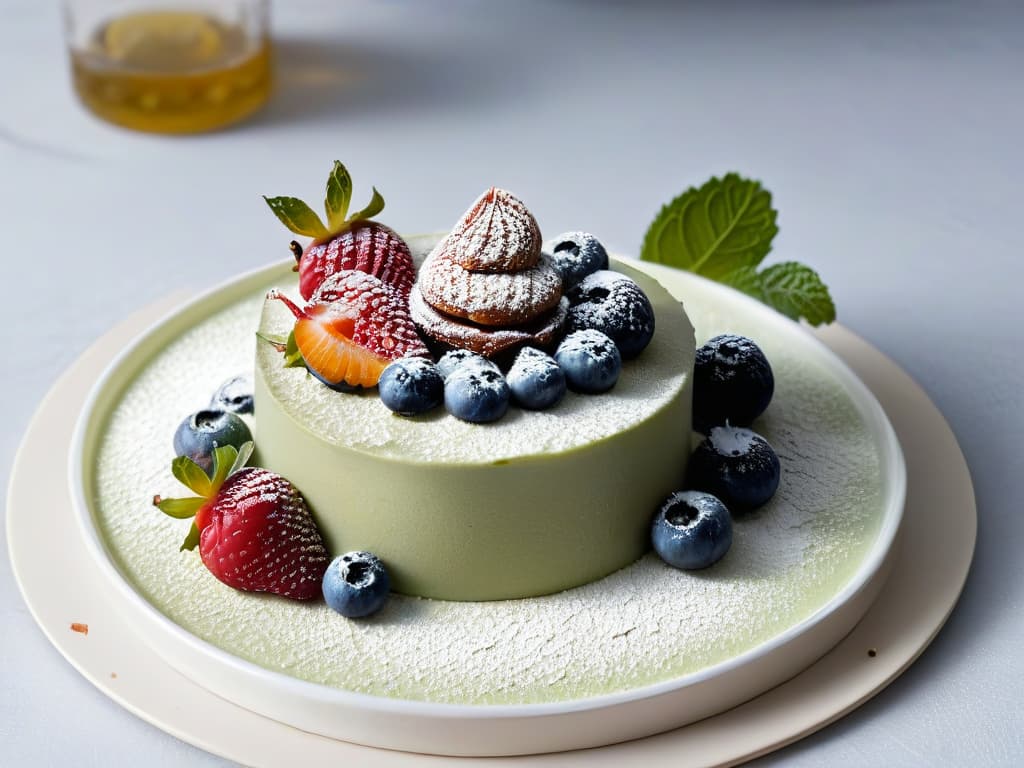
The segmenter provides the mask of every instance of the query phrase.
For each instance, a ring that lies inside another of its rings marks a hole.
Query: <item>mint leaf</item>
[[[385,208],[385,203],[383,198],[374,186],[371,200],[366,207],[349,217],[349,221],[352,222],[369,219],[381,212]]]
[[[187,456],[178,456],[172,462],[171,469],[175,478],[199,496],[204,497],[210,497],[211,491],[210,478],[200,466]]]
[[[293,330],[290,332],[285,344],[284,355],[284,367],[305,367],[305,362],[301,352],[298,348]]]
[[[316,213],[304,202],[294,197],[276,197],[272,198],[264,197],[268,205],[280,221],[291,231],[297,234],[314,238],[325,238],[330,234]]]
[[[745,267],[757,267],[770,249],[771,241],[777,232],[775,211],[771,206],[771,196],[757,181],[744,179],[733,172],[720,179],[713,178],[699,188],[690,188],[663,207],[648,230],[641,251],[641,259],[689,270],[716,280]]]
[[[828,290],[816,272],[808,267],[796,262],[783,262],[767,267],[760,273],[761,287],[766,303],[782,313],[795,320],[803,318],[813,325],[832,323],[836,317],[836,309]]]
[[[762,277],[755,267],[745,267],[723,277],[720,281],[760,301],[765,302],[765,297],[763,289]]]
[[[333,232],[342,230],[346,223],[346,216],[351,199],[352,191],[352,180],[345,166],[338,161],[334,161],[334,165],[327,182],[327,188],[325,202],[325,208],[327,215],[327,226]]]
[[[814,326],[835,320],[835,308],[828,290],[815,271],[796,262],[779,263],[758,272],[758,267],[771,249],[771,243],[778,230],[770,193],[758,181],[746,179],[730,172],[721,179],[713,178],[699,188],[690,187],[660,210],[645,235],[640,255],[641,259],[690,271],[731,286],[757,299],[795,320],[803,318]]]

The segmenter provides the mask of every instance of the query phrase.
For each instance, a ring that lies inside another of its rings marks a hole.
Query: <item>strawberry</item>
[[[415,280],[415,270],[410,252],[406,243],[388,227],[373,221],[356,221],[347,230],[324,241],[314,242],[307,247],[298,260],[300,294],[308,301],[326,279],[344,270],[358,270],[372,275],[397,288],[407,297]]]
[[[375,276],[398,289],[407,297],[415,280],[415,267],[407,244],[393,231],[382,224],[368,220],[384,209],[384,200],[375,188],[369,205],[351,216],[347,216],[352,190],[352,181],[345,167],[336,160],[327,184],[325,204],[327,224],[305,203],[293,197],[264,198],[278,219],[292,232],[315,239],[304,251],[298,243],[292,241],[292,250],[297,260],[296,269],[299,273],[300,293],[308,301],[326,279],[344,270],[359,270]]]
[[[209,476],[188,457],[177,457],[171,465],[176,478],[196,493],[196,497],[173,499],[154,497],[153,504],[176,519],[195,518],[181,549],[193,550],[198,544],[202,562],[216,578],[230,587],[245,591],[268,592],[299,600],[308,600],[321,595],[323,576],[329,563],[329,557],[321,535],[302,496],[288,480],[266,469],[243,466],[253,451],[251,441],[238,451],[231,445],[215,449],[213,475]]]
[[[390,362],[403,357],[430,355],[418,334],[409,312],[407,299],[399,289],[369,274],[354,270],[345,270],[330,277],[321,285],[305,308],[301,308],[277,291],[271,291],[267,298],[282,301],[295,316],[294,341],[308,368],[328,386],[346,385],[368,387],[376,386],[381,373]]]

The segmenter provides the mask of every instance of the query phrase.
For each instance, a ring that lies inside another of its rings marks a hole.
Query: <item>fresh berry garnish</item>
[[[455,417],[468,422],[479,423],[491,422],[499,419],[506,413],[510,399],[510,391],[508,383],[497,367],[492,363],[480,364],[469,360],[460,365],[445,379],[444,398],[446,409]]]
[[[588,275],[568,294],[570,305],[567,327],[569,331],[593,329],[603,332],[613,339],[624,359],[635,358],[649,343],[655,331],[655,314],[649,299],[637,283],[627,276],[613,271],[601,270]]]
[[[378,384],[379,395],[382,403],[391,410],[403,416],[415,416],[431,410],[440,404],[444,398],[444,379],[433,361],[422,357],[408,357],[397,360],[386,367],[381,374]]]
[[[219,447],[214,451],[213,473],[210,477],[188,457],[177,457],[171,465],[176,478],[196,493],[196,497],[177,499],[154,498],[153,503],[169,516],[179,519],[195,518],[181,549],[192,550],[198,545],[202,562],[217,579],[235,589],[258,592],[268,592],[299,600],[313,599],[321,593],[321,583],[329,558],[322,538],[303,498],[294,486],[281,476],[264,469],[244,466],[252,452],[252,443],[245,443],[239,452],[232,446]]]
[[[222,410],[206,409],[194,413],[185,418],[176,430],[173,439],[173,446],[176,456],[186,456],[208,473],[212,470],[213,454],[216,448],[229,445],[238,450],[244,443],[252,441],[252,434],[246,423],[237,415]]]
[[[345,167],[336,160],[327,184],[325,204],[327,224],[307,205],[300,200],[290,197],[264,198],[278,219],[292,232],[315,239],[304,251],[294,240],[290,248],[296,257],[299,275],[300,293],[305,300],[310,300],[318,288],[331,276],[346,270],[356,270],[371,274],[397,289],[407,298],[415,279],[415,267],[407,244],[393,231],[382,224],[368,220],[384,209],[384,200],[375,188],[368,207],[347,216],[352,190],[352,181]]]
[[[682,491],[673,493],[664,501],[652,520],[651,537],[653,547],[662,560],[673,567],[689,570],[706,568],[719,560],[726,554],[732,543],[732,521],[728,510],[721,500],[710,494],[696,491]]]
[[[299,261],[299,288],[303,298],[309,299],[326,279],[342,271],[352,269],[362,271],[377,277],[408,295],[415,280],[415,269],[410,251],[405,241],[389,228],[376,222],[362,221],[350,225],[349,229],[332,237],[325,242],[316,242],[307,247]]]
[[[524,408],[534,410],[543,410],[557,404],[566,393],[567,387],[565,374],[555,360],[549,355],[533,347],[525,347],[519,352],[507,374],[507,378],[513,401]]]
[[[764,438],[751,430],[741,427],[724,426],[712,428],[708,437],[700,444],[691,457],[688,469],[688,483],[692,488],[710,493],[722,500],[730,510],[736,513],[752,510],[766,503],[775,494],[780,482],[780,463],[776,452]]]
[[[366,273],[349,270],[335,275],[322,284],[306,307],[301,309],[280,293],[272,291],[267,298],[281,300],[295,315],[294,339],[307,367],[322,381],[333,387],[343,383],[352,386],[372,387],[376,385],[383,370],[392,361],[407,356],[430,356],[410,317],[406,299],[397,289]]]
[[[479,358],[480,361],[487,361],[484,357],[466,349],[453,349],[442,355],[437,364],[439,372],[445,380],[459,365],[471,358]]]
[[[747,427],[768,407],[774,393],[774,378],[772,369],[762,350],[749,338],[737,335],[718,335],[697,350],[694,369],[693,414],[695,429],[706,434],[711,427],[727,423]]]
[[[324,574],[322,581],[322,592],[326,602],[334,610],[347,618],[356,618],[370,615],[381,609],[387,600],[390,589],[390,577],[382,561],[370,552],[357,551],[338,556],[330,564]]]
[[[254,410],[253,384],[252,377],[247,374],[241,374],[224,381],[211,398],[210,409],[222,410],[237,414],[251,414]]]
[[[599,330],[588,329],[571,332],[557,348],[554,357],[564,372],[569,389],[584,393],[599,393],[611,389],[617,381],[622,365],[621,355],[613,340]]]
[[[543,251],[549,258],[552,264],[563,280],[564,287],[568,289],[575,285],[588,275],[598,270],[607,270],[609,265],[608,256],[606,250],[599,240],[591,234],[577,231],[564,233],[548,241],[543,247]]]

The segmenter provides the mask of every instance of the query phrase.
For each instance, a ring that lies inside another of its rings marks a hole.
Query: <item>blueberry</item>
[[[208,473],[212,470],[214,448],[232,444],[237,450],[246,442],[252,441],[251,431],[244,421],[236,414],[218,410],[207,409],[191,414],[178,426],[173,439],[173,446],[177,456],[188,456]]]
[[[440,359],[437,364],[441,376],[445,379],[457,368],[465,363],[476,365],[490,366],[497,369],[493,362],[478,354],[466,349],[453,349],[444,354]]]
[[[576,331],[567,335],[555,352],[555,359],[564,372],[569,387],[575,391],[586,393],[599,393],[611,389],[617,381],[622,365],[621,356],[618,349],[610,337],[598,330],[589,329]]]
[[[476,423],[492,422],[501,418],[507,410],[510,398],[510,387],[498,368],[491,363],[477,364],[470,362],[457,367],[445,380],[444,395],[445,406],[450,413],[461,420]]]
[[[331,608],[346,617],[353,618],[368,616],[382,608],[387,599],[390,589],[390,577],[382,561],[370,552],[356,551],[336,557],[327,568],[322,581],[322,589],[325,600]]]
[[[556,404],[563,398],[567,389],[565,374],[554,359],[550,355],[531,347],[524,347],[517,355],[508,373],[507,378],[513,400],[523,408],[534,410],[543,410]]]
[[[566,232],[546,242],[543,250],[550,260],[552,265],[561,276],[566,290],[576,284],[590,273],[608,268],[608,255],[603,245],[593,235],[583,232]]]
[[[732,521],[728,510],[721,500],[710,494],[694,491],[674,492],[664,501],[652,521],[651,534],[652,544],[656,552],[666,563],[677,568],[689,570],[706,568],[721,559],[730,548],[732,541]]]
[[[727,423],[747,427],[768,407],[774,393],[774,378],[771,366],[760,348],[751,339],[736,335],[719,335],[709,341],[697,351],[694,370],[693,411],[694,428],[706,434],[711,427]]]
[[[395,361],[387,366],[381,374],[378,384],[380,399],[387,408],[403,416],[412,416],[427,412],[440,404],[444,397],[444,380],[434,361],[419,357],[407,357]]]
[[[624,359],[630,359],[639,355],[650,342],[655,330],[655,314],[649,299],[637,283],[627,276],[613,271],[602,270],[589,275],[568,293],[570,305],[567,322],[567,330],[594,329],[603,332],[613,339]]]
[[[780,462],[774,450],[764,438],[748,428],[727,426],[712,428],[709,435],[697,448],[690,459],[688,474],[689,486],[710,493],[720,498],[734,513],[751,510],[764,504],[773,496],[780,482]]]
[[[247,374],[241,374],[233,377],[221,384],[212,397],[209,408],[217,410],[221,410],[239,414],[251,414],[254,410],[253,384],[252,377]]]

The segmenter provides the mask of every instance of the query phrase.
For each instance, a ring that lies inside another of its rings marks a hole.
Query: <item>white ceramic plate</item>
[[[374,696],[300,680],[243,659],[200,638],[159,611],[137,591],[133,575],[124,572],[124,558],[97,524],[90,481],[105,422],[129,385],[164,347],[219,311],[264,290],[268,283],[286,277],[286,267],[279,265],[240,278],[179,309],[144,334],[116,359],[94,390],[78,426],[72,448],[72,489],[88,548],[113,588],[112,597],[131,617],[140,636],[176,668],[215,693],[243,707],[309,732],[376,746],[444,754],[517,754],[554,751],[612,743],[670,729],[732,707],[797,674],[834,646],[853,627],[873,601],[886,575],[892,543],[901,519],[905,489],[905,471],[899,445],[883,411],[868,390],[831,352],[801,328],[744,296],[690,275],[650,265],[643,265],[677,295],[687,296],[688,288],[710,296],[723,311],[752,317],[773,335],[806,351],[835,381],[840,392],[853,403],[873,436],[882,470],[883,497],[880,526],[856,569],[827,602],[765,641],[726,660],[672,679],[581,699],[526,704],[470,705]]]

